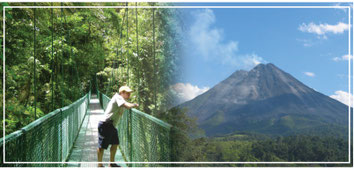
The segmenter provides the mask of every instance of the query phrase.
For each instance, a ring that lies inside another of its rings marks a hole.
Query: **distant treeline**
[[[176,162],[348,162],[348,154],[349,150],[348,141],[348,137],[343,136],[339,137],[331,133],[326,135],[306,134],[295,134],[287,136],[273,136],[249,132],[237,132],[227,135],[211,137],[193,138],[190,135],[202,130],[196,126],[196,120],[189,117],[185,114],[186,110],[182,110],[178,108],[172,108],[161,118],[174,126],[171,133],[172,143],[171,142],[172,150],[171,161]],[[351,167],[353,162],[351,156],[351,163],[333,164],[325,164],[321,163],[311,164],[238,164],[186,164],[173,164],[170,166],[180,166],[189,167],[194,166],[209,167],[240,167],[244,166],[267,167],[282,166],[280,167],[297,166],[305,167],[314,166],[318,167],[322,166]],[[351,142],[351,149],[353,148]]]
[[[189,149],[184,149],[184,151],[189,153],[182,154],[185,156],[183,161],[190,162],[348,162],[348,141],[342,138],[326,137],[297,135],[294,136],[271,138],[263,140],[224,140],[221,138],[201,138],[191,141]],[[206,164],[200,165],[197,166],[353,166],[350,164],[277,164],[279,165],[271,164]]]

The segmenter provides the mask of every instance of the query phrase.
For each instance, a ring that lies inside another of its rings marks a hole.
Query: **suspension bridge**
[[[1,162],[0,167],[44,166],[93,167],[97,167],[98,127],[98,122],[104,115],[104,111],[110,99],[109,97],[99,91],[95,78],[96,87],[92,95],[91,82],[88,92],[78,100],[67,106],[55,110],[51,112],[20,129],[0,139],[0,147],[2,152],[0,155]],[[135,109],[126,109],[119,122],[118,131],[120,144],[114,161],[123,167],[128,166],[158,166],[159,164],[144,162],[170,162],[171,158],[171,125],[150,115]],[[33,12],[33,45],[34,102],[34,113],[36,119],[36,107],[37,95],[36,88],[37,84],[36,75],[36,10],[34,7]],[[51,12],[52,37],[51,62],[52,67],[51,78],[51,91],[53,97],[54,95],[54,67],[53,34],[54,16],[52,7]],[[156,72],[155,55],[155,18],[154,9],[152,9],[153,27],[153,50],[154,72]],[[136,7],[135,12],[136,21],[137,53],[139,56],[138,27],[138,13]],[[123,17],[122,25],[126,20],[127,32],[128,35],[128,8]],[[103,162],[109,162],[109,149],[107,149],[104,155]],[[76,63],[74,63],[78,82],[81,82],[77,70]],[[119,45],[121,45],[122,33],[122,27],[120,27]],[[61,15],[66,24],[66,18],[64,15],[63,8],[61,8]],[[156,109],[156,87],[154,90],[154,104]],[[117,47],[117,64],[118,62],[118,56],[122,56]],[[127,75],[129,75],[129,64],[127,66]],[[67,36],[70,41],[70,29]],[[114,81],[110,81],[111,87]],[[69,54],[69,59],[73,50]],[[129,85],[129,76],[127,80]]]
[[[98,91],[95,95],[90,92],[70,105],[56,110],[36,120],[23,128],[0,139],[1,156],[1,167],[8,166],[58,166],[81,167],[97,166],[97,149],[98,135],[97,128],[98,122],[103,115],[107,104],[110,98]],[[159,166],[157,164],[142,163],[145,162],[169,162],[171,157],[171,149],[170,132],[172,126],[167,123],[152,116],[135,109],[127,109],[120,120],[118,130],[120,143],[119,148],[116,154],[116,161],[121,167],[130,166]],[[109,162],[109,149],[106,149],[103,162]]]

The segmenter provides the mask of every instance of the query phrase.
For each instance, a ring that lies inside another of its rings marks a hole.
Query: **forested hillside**
[[[187,164],[176,164],[172,166],[200,166],[221,167],[245,166],[268,167],[277,166],[281,167],[288,166],[302,166],[306,167],[311,166],[318,167],[323,166],[350,167],[353,163],[330,163],[328,164],[319,162],[348,162],[349,151],[348,136],[339,136],[333,133],[329,133],[325,135],[307,134],[296,134],[289,136],[274,136],[251,132],[238,132],[212,137],[202,137],[196,138],[194,134],[198,134],[204,131],[197,127],[196,120],[191,118],[186,115],[186,110],[175,107],[168,112],[167,116],[170,122],[175,125],[179,129],[173,129],[172,154],[172,160],[175,162],[200,162],[196,164],[191,163]],[[286,163],[288,164],[281,163],[277,164],[273,162],[318,162],[316,163]],[[245,162],[267,162],[269,163],[247,163]],[[202,162],[219,162],[217,163],[207,163],[203,164]],[[243,162],[245,163],[227,163],[229,162]],[[353,148],[351,143],[350,150]]]

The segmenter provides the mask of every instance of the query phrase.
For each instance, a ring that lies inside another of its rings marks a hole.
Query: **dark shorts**
[[[107,121],[107,122],[100,121],[98,125],[98,136],[99,134],[98,143],[98,148],[100,148],[107,149],[110,144],[114,145],[118,145],[119,143],[118,132],[116,128],[113,125],[111,121]]]

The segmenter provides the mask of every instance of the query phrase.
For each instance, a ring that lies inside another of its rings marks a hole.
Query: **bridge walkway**
[[[98,99],[96,95],[92,95],[89,106],[89,110],[84,120],[77,139],[74,145],[70,155],[67,162],[74,162],[66,164],[69,167],[97,167],[97,163],[76,163],[79,162],[97,162],[97,157],[98,135],[98,123],[104,116],[104,111],[101,107]],[[125,162],[121,152],[118,147],[115,159],[116,162]],[[110,146],[104,153],[103,162],[108,162],[109,162]],[[123,167],[127,167],[126,163],[116,163]],[[107,163],[103,165],[108,167]]]

